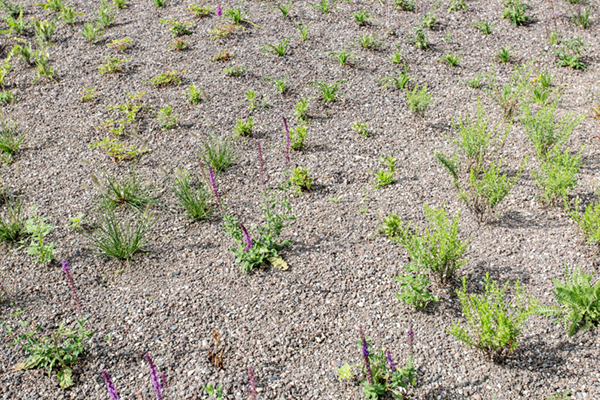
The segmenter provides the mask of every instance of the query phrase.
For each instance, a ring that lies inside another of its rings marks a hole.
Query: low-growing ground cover
[[[50,0],[45,4],[2,2],[0,82],[2,86],[0,266],[0,397],[5,399],[120,398],[338,399],[385,398],[464,399],[543,399],[570,390],[572,398],[600,398],[598,322],[600,318],[600,292],[598,288],[600,76],[597,4],[561,2],[396,1],[246,2],[141,1],[83,2]]]

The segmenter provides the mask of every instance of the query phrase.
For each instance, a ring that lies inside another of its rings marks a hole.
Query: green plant
[[[414,11],[415,7],[415,4],[413,0],[395,0],[395,4],[396,8],[402,11]]]
[[[352,128],[356,133],[361,135],[368,138],[369,134],[368,128],[366,122],[355,121],[353,124]]]
[[[144,251],[144,247],[148,240],[146,236],[156,221],[152,212],[147,209],[144,212],[136,211],[133,216],[127,216],[122,220],[115,214],[115,210],[111,209],[106,209],[98,217],[99,221],[95,230],[89,233],[81,233],[90,241],[88,245],[96,250],[96,254],[107,257],[129,261],[134,254],[139,251]]]
[[[583,234],[588,243],[598,246],[600,245],[600,202],[597,202],[589,204],[582,213],[580,212],[578,198],[575,201],[575,208],[573,211],[568,207],[566,207],[569,214],[577,223],[582,231]]]
[[[50,9],[50,10],[55,12],[58,13],[65,7],[64,1],[62,0],[47,0],[46,3],[37,3],[36,5],[42,6],[46,12]]]
[[[223,171],[236,161],[237,157],[234,145],[234,138],[230,135],[219,136],[213,131],[214,133],[209,132],[202,138],[199,153],[200,157],[206,165],[211,167],[218,172]]]
[[[285,76],[279,79],[274,78],[274,77],[269,75],[264,78],[265,81],[270,81],[275,83],[276,88],[278,92],[282,94],[286,91],[285,80]]]
[[[24,40],[20,39],[15,40],[22,42],[24,45],[16,44],[14,45],[11,51],[12,55],[19,56],[29,65],[35,64],[35,53],[32,47],[31,43],[29,43]]]
[[[529,139],[534,146],[538,159],[544,162],[555,147],[562,147],[568,140],[572,131],[585,119],[585,115],[577,116],[572,114],[568,114],[558,120],[554,115],[558,107],[558,101],[554,101],[553,103],[543,106],[534,115],[530,104],[526,104],[523,108],[523,115],[520,119]]]
[[[489,23],[486,21],[478,21],[473,23],[473,26],[479,30],[482,34],[487,35],[492,34],[493,24]]]
[[[442,62],[447,62],[451,67],[457,66],[460,60],[460,55],[458,54],[454,54],[452,51],[444,56],[439,60]]]
[[[385,42],[380,42],[376,40],[376,35],[369,35],[365,32],[363,32],[362,35],[357,38],[353,39],[357,44],[365,49],[371,49],[376,48],[382,45]]]
[[[76,215],[78,216],[70,217],[69,218],[69,223],[70,223],[67,227],[68,229],[73,230],[82,230],[84,225],[88,225],[88,222],[83,220],[83,218],[84,214],[80,212]]]
[[[75,7],[67,6],[65,6],[60,12],[57,18],[70,25],[74,25],[77,21],[77,17],[83,15],[83,13],[76,13],[75,11]]]
[[[227,25],[220,25],[213,28],[213,30],[209,31],[213,40],[220,38],[224,38],[230,36],[233,32],[241,29],[245,29],[243,26],[234,24],[231,24]]]
[[[423,15],[423,18],[421,22],[421,25],[428,28],[428,29],[433,30],[437,24],[437,18],[435,14],[431,13],[427,13]]]
[[[187,91],[186,96],[187,101],[193,104],[198,104],[204,100],[206,96],[205,97],[204,90],[201,88],[197,88],[195,84],[193,84],[189,86]]]
[[[0,87],[4,86],[4,81],[6,77],[10,71],[12,66],[10,62],[10,57],[7,57],[7,58],[2,66],[0,66]]]
[[[523,93],[527,88],[529,84],[529,77],[532,73],[529,69],[529,65],[516,65],[507,83],[501,84],[498,82],[495,69],[491,73],[486,75],[489,85],[484,90],[490,97],[495,102],[502,107],[504,113],[504,117],[507,121],[512,118],[517,109]]]
[[[3,90],[1,91],[0,92],[0,104],[4,105],[8,104],[12,104],[16,103],[15,92],[8,90]]]
[[[108,128],[111,133],[118,136],[124,134],[128,125],[129,124],[136,121],[138,117],[138,113],[145,108],[140,99],[147,93],[143,92],[140,92],[135,94],[127,94],[127,97],[131,99],[129,102],[107,107],[108,110],[115,110],[124,115],[126,117],[119,121],[117,127],[114,127],[115,123],[112,118],[102,124],[104,126]]]
[[[16,125],[6,119],[2,113],[0,113],[0,154],[5,164],[9,164],[12,163],[14,157],[18,151],[25,135],[20,135]]]
[[[307,39],[307,35],[309,26],[313,23],[311,22],[307,24],[306,25],[303,21],[301,26],[298,22],[294,22],[294,24],[298,29],[300,33],[300,36],[299,36],[302,42],[305,42]]]
[[[390,58],[390,62],[393,66],[395,64],[399,64],[403,61],[402,52],[402,51],[399,44],[397,46],[397,50],[393,53],[392,54]],[[404,63],[404,64],[406,68],[406,63]]]
[[[99,192],[98,205],[103,209],[113,210],[121,206],[127,206],[140,211],[157,200],[156,189],[152,184],[142,182],[135,172],[134,166],[127,177],[121,178],[114,176],[109,176],[106,172],[102,172],[106,181],[102,183],[93,175],[91,176],[92,182]]]
[[[543,106],[549,103],[550,96],[553,92],[552,90],[544,88],[543,86],[534,82],[531,86],[530,91],[531,100],[535,103]]]
[[[592,285],[593,274],[585,274],[578,267],[573,274],[569,274],[568,265],[565,269],[565,284],[552,277],[555,286],[552,292],[556,300],[561,306],[541,305],[536,308],[536,313],[548,317],[552,317],[556,318],[556,323],[564,323],[565,329],[568,329],[568,336],[571,337],[577,333],[580,329],[589,330],[597,326],[600,321],[600,280],[598,280]]]
[[[0,34],[7,34],[10,38],[13,34],[17,36],[21,36],[30,25],[31,24],[27,24],[23,18],[23,13],[22,9],[17,16],[10,15],[4,16],[4,20],[7,25],[9,29],[7,30],[1,30]]]
[[[173,50],[180,51],[185,50],[188,46],[188,45],[183,39],[179,38],[176,39],[172,41],[169,45],[168,50]]]
[[[465,80],[465,84],[470,87],[474,89],[476,89],[480,88],[481,84],[481,82],[482,74],[477,74],[476,76],[470,79]]]
[[[185,70],[180,71],[182,72],[176,71],[171,71],[165,72],[153,77],[148,80],[142,82],[151,82],[154,86],[159,87],[163,87],[171,85],[178,85],[181,83],[181,79],[182,75]]]
[[[290,129],[290,138],[291,140],[290,149],[295,150],[300,150],[304,148],[307,135],[307,126],[303,125],[298,126],[298,127]]]
[[[367,22],[371,20],[371,16],[369,11],[367,10],[362,10],[359,12],[355,12],[357,13],[352,14],[352,16],[357,23],[362,26],[366,24]]]
[[[251,115],[250,117],[248,117],[247,121],[241,120],[237,120],[236,124],[234,128],[234,133],[239,136],[251,136],[254,125],[253,118]]]
[[[47,48],[43,48],[35,52],[36,60],[36,65],[37,69],[36,72],[36,76],[33,80],[32,83],[36,82],[43,77],[49,80],[54,81],[55,73],[53,67],[49,63],[49,54]]]
[[[101,37],[105,34],[106,30],[102,30],[100,23],[96,22],[95,24],[90,22],[91,23],[84,23],[83,27],[83,31],[81,31],[81,34],[88,42],[93,44],[99,41]]]
[[[328,85],[325,80],[319,81],[313,81],[308,84],[314,86],[319,93],[321,98],[323,102],[334,102],[338,97],[338,92],[339,86],[343,83],[347,81],[343,80],[338,80],[334,81],[331,85]]]
[[[416,27],[418,28],[414,28],[413,33],[414,31],[414,38],[409,42],[419,49],[425,50],[429,48],[428,42],[422,27]]]
[[[167,0],[153,0],[154,4],[158,7],[163,7],[165,5],[166,1]]]
[[[6,13],[11,16],[16,17],[23,11],[23,6],[19,3],[13,3],[12,1],[8,0],[0,0],[0,10],[4,11]]]
[[[567,196],[567,190],[572,189],[577,184],[577,180],[575,176],[579,171],[581,163],[581,158],[582,148],[577,155],[571,156],[568,149],[562,151],[559,147],[555,147],[547,156],[545,160],[540,162],[539,170],[532,171],[537,185],[544,191],[541,195],[542,200],[547,203],[555,203],[561,200],[566,200]]]
[[[227,50],[224,49],[214,55],[210,60],[214,62],[223,62],[231,60],[235,55]]]
[[[105,63],[98,67],[100,74],[109,74],[118,72],[122,70],[123,64],[129,61],[129,59],[121,59],[109,56],[105,56]]]
[[[128,37],[127,37],[120,39],[116,39],[106,45],[108,47],[114,50],[116,50],[120,52],[125,52],[129,47],[132,43],[132,40]]]
[[[97,98],[98,92],[97,93],[97,88],[87,88],[82,91],[83,93],[82,97],[80,99],[81,102],[89,102]]]
[[[223,70],[223,74],[230,76],[239,76],[244,74],[248,71],[245,67],[241,66],[235,66],[231,67],[228,67]]]
[[[24,334],[17,338],[13,344],[24,342],[23,348],[26,353],[30,355],[26,361],[15,366],[14,369],[21,370],[45,368],[50,376],[54,368],[58,370],[57,374],[58,382],[61,388],[65,389],[73,385],[71,365],[75,364],[80,355],[84,353],[87,346],[85,342],[93,336],[94,332],[88,331],[84,327],[86,320],[82,319],[77,321],[78,325],[78,329],[67,328],[62,321],[58,328],[49,336],[38,338],[38,334],[41,330],[40,326],[30,333]]]
[[[219,382],[219,386],[215,389],[212,382],[206,385],[206,386],[202,385],[205,390],[208,394],[210,396],[214,397],[215,400],[221,400],[223,395],[223,384]]]
[[[196,17],[199,18],[203,18],[213,13],[212,9],[208,6],[202,6],[197,4],[193,4],[188,6],[188,10]]]
[[[228,9],[223,11],[223,15],[230,18],[235,24],[241,24],[241,23],[246,21],[244,12],[239,5],[237,8],[233,9]]]
[[[309,3],[312,7],[319,10],[325,14],[327,14],[334,9],[334,5],[333,1],[324,0],[320,0],[320,3],[317,4]]]
[[[114,21],[114,15],[112,12],[114,9],[114,7],[109,7],[106,0],[101,0],[101,6],[98,10],[96,16],[97,22],[105,28],[108,28]]]
[[[127,8],[126,0],[113,0],[113,2],[116,8],[123,9]]]
[[[387,169],[380,168],[378,172],[375,173],[375,177],[376,179],[373,185],[375,189],[380,189],[389,185],[395,182],[394,174],[397,170],[396,163],[396,159],[391,156],[381,156],[379,161],[387,167]]]
[[[25,225],[26,232],[30,239],[30,243],[26,246],[24,245],[20,247],[27,247],[25,251],[26,253],[35,257],[33,262],[41,263],[45,263],[55,258],[54,242],[46,243],[46,237],[54,227],[45,222],[53,218],[51,217],[41,217],[37,215],[38,210],[36,206],[33,206],[31,212],[32,216],[27,221]]]
[[[160,22],[161,25],[167,25],[167,29],[173,37],[178,37],[186,35],[190,35],[193,33],[189,30],[195,24],[191,22],[185,22],[172,19],[161,19]]]
[[[210,194],[205,185],[199,180],[197,184],[193,186],[190,182],[190,176],[188,172],[184,170],[175,170],[175,181],[172,190],[182,208],[186,211],[187,216],[196,221],[208,218],[211,214],[211,210],[209,204]]]
[[[504,47],[497,50],[496,55],[497,60],[498,60],[503,63],[505,63],[509,62],[512,56],[512,47]]]
[[[425,308],[431,302],[436,302],[439,300],[429,292],[426,288],[431,283],[428,279],[426,274],[418,264],[409,264],[404,266],[406,272],[402,275],[396,276],[396,280],[400,283],[400,292],[396,295],[403,303],[412,305],[416,308]]]
[[[274,7],[278,9],[282,14],[283,18],[287,18],[290,12],[294,6],[292,0],[290,0],[285,4],[274,4]]]
[[[249,90],[245,92],[246,99],[249,105],[248,107],[250,111],[255,110],[256,110],[256,106],[255,104],[257,99],[256,94],[257,93],[253,90]]]
[[[525,15],[528,5],[523,3],[522,0],[504,0],[504,6],[505,8],[502,15],[503,18],[508,20],[516,26],[520,26],[524,25],[529,21],[530,17]]]
[[[555,395],[551,395],[546,398],[546,400],[573,400],[573,398],[569,395],[571,394],[571,390],[569,389],[567,389],[562,392],[563,393],[560,392]]]
[[[34,20],[33,23],[35,30],[35,36],[38,43],[49,43],[51,38],[54,33],[55,27],[55,22],[46,20],[42,21]]]
[[[582,60],[584,51],[587,46],[583,43],[582,38],[578,37],[565,40],[561,42],[561,47],[556,51],[557,59],[557,64],[561,66],[568,66],[574,69],[579,69],[586,70],[587,68],[586,64]]]
[[[355,59],[355,53],[353,52],[348,52],[346,48],[344,47],[343,49],[338,52],[333,51],[329,51],[330,55],[331,55],[329,59],[330,60],[335,60],[337,61],[339,65],[343,66],[350,65],[350,61]]]
[[[449,13],[453,11],[458,11],[463,10],[468,11],[468,7],[465,0],[451,0],[450,5],[447,11],[447,13]]]
[[[130,160],[136,158],[142,154],[147,152],[144,145],[142,148],[138,148],[133,145],[129,145],[126,143],[122,143],[115,139],[111,139],[107,137],[101,141],[95,142],[88,146],[92,149],[100,147],[105,150],[110,157],[116,162],[120,162],[124,160]]]
[[[263,54],[267,52],[274,54],[278,56],[285,56],[285,55],[288,50],[289,46],[289,41],[292,37],[291,36],[286,39],[281,40],[277,45],[265,44],[262,52]]]
[[[310,190],[313,180],[309,173],[307,168],[298,167],[294,168],[290,177],[290,181],[291,185],[295,188],[296,193],[300,193],[305,190]]]
[[[397,70],[398,78],[391,76],[385,77],[379,80],[379,83],[387,82],[381,87],[383,92],[387,87],[391,85],[395,86],[398,90],[406,89],[409,82],[413,78],[408,76],[409,68],[405,64],[403,72]]]
[[[448,332],[468,346],[484,351],[493,361],[501,361],[518,347],[518,339],[527,320],[537,307],[537,301],[530,296],[526,296],[524,287],[517,281],[514,288],[514,298],[511,302],[506,295],[508,282],[500,289],[495,281],[490,281],[489,273],[486,273],[484,291],[483,295],[467,294],[466,278],[463,278],[463,285],[462,290],[456,289],[462,307],[462,311],[466,319],[468,329],[463,328],[459,322],[455,322]]]
[[[173,111],[172,106],[166,105],[157,112],[157,121],[163,130],[168,130],[174,128],[178,123],[178,117]]]
[[[0,217],[0,241],[4,242],[15,243],[23,236],[26,231],[25,227],[26,225],[26,217],[22,212],[22,201],[19,199],[8,199],[6,202],[6,210]]]
[[[309,100],[305,98],[301,98],[295,106],[294,109],[294,116],[297,122],[300,123],[307,123],[307,119],[309,103]]]
[[[288,239],[280,242],[279,238],[283,229],[288,226],[285,222],[296,219],[296,216],[289,214],[290,208],[288,201],[280,201],[268,194],[264,194],[263,214],[264,224],[256,228],[257,235],[252,236],[238,220],[237,218],[229,214],[223,216],[225,232],[231,237],[237,247],[229,249],[237,258],[237,263],[240,265],[242,272],[248,273],[254,269],[268,264],[269,263],[278,268],[283,269],[287,269],[287,265],[278,253],[283,247],[293,244]],[[277,213],[275,208],[279,208],[281,212]]]
[[[420,117],[423,118],[425,114],[426,109],[432,102],[431,98],[431,94],[427,90],[427,84],[424,84],[420,91],[418,83],[414,88],[412,92],[406,89],[406,98],[411,112]]]

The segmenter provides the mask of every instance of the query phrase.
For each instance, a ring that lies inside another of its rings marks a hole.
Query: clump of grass
[[[211,196],[204,183],[202,183],[199,179],[197,184],[193,186],[190,180],[190,176],[188,172],[184,170],[176,170],[175,173],[176,178],[172,190],[182,208],[185,210],[188,217],[195,221],[201,220],[207,218],[211,215],[209,200]]]
[[[16,243],[25,233],[25,226],[27,218],[25,214],[22,211],[22,201],[19,199],[7,199],[4,212],[0,216],[0,241],[12,243]]]
[[[214,170],[218,172],[225,170],[236,161],[237,157],[234,138],[230,135],[218,136],[214,130],[208,132],[201,139],[200,149],[199,149],[198,153],[204,164],[211,167]]]
[[[325,80],[320,81],[315,81],[310,83],[310,85],[314,86],[319,94],[323,102],[332,102],[336,101],[339,95],[338,90],[341,84],[345,82],[345,80],[336,80],[329,86]]]
[[[98,205],[102,208],[111,210],[121,206],[127,206],[138,210],[142,210],[150,204],[156,201],[157,196],[156,189],[151,183],[143,183],[135,172],[134,166],[127,177],[121,178],[109,175],[103,171],[105,181],[103,183],[98,180],[95,175],[92,175],[92,181],[99,193]]]
[[[0,154],[4,164],[8,164],[12,163],[14,157],[18,152],[23,139],[24,135],[19,134],[16,124],[9,121],[0,113]]]

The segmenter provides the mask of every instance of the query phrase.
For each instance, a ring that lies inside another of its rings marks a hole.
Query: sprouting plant
[[[210,60],[214,62],[224,62],[229,61],[234,58],[235,54],[225,49],[224,49],[214,55]]]
[[[477,21],[473,23],[473,26],[479,30],[482,34],[487,35],[492,34],[493,24],[486,21]]]
[[[226,25],[219,25],[215,27],[210,31],[209,32],[211,35],[211,39],[216,40],[214,39],[224,38],[229,36],[234,32],[241,29],[245,29],[243,26],[235,24],[230,24]]]
[[[368,127],[366,122],[355,121],[353,124],[352,128],[356,133],[361,135],[364,137],[368,137],[369,135]]]
[[[525,25],[529,21],[530,17],[525,15],[528,5],[523,3],[522,0],[504,0],[504,9],[502,17],[508,20],[516,26],[520,26]]]
[[[296,105],[294,109],[294,116],[297,122],[300,123],[306,123],[307,121],[308,110],[309,104],[309,100],[305,98],[301,98]]]
[[[223,395],[223,386],[222,381],[215,389],[212,382],[206,385],[206,386],[202,385],[202,386],[205,390],[209,396],[211,396],[217,400],[221,400]]]
[[[289,42],[292,37],[288,37],[287,39],[283,39],[276,45],[268,44],[264,44],[263,50],[263,54],[267,52],[274,54],[278,56],[285,56],[288,50],[289,46]]]
[[[191,22],[185,22],[172,19],[161,19],[160,22],[161,25],[167,25],[167,29],[173,37],[178,37],[186,35],[190,35],[193,33],[189,30],[195,24]]]
[[[274,77],[269,75],[264,78],[265,81],[269,81],[274,82],[276,88],[278,92],[282,94],[284,93],[286,89],[285,82],[285,76],[284,76],[279,79],[274,78]]]
[[[299,150],[303,149],[305,145],[305,141],[307,137],[307,128],[304,124],[297,127],[290,129],[290,137],[291,141],[290,148],[292,150]]]
[[[512,56],[512,47],[504,47],[497,50],[496,55],[497,60],[501,62],[501,63],[505,63],[509,62]]]
[[[483,75],[479,73],[474,77],[470,79],[466,79],[465,82],[466,85],[474,89],[476,89],[480,88],[481,84],[481,79]]]
[[[34,20],[33,23],[35,30],[35,36],[38,43],[49,43],[54,33],[55,27],[55,22],[53,21],[43,20],[45,21]]]
[[[132,215],[121,218],[115,213],[115,210],[107,209],[102,212],[98,217],[97,229],[89,233],[81,232],[89,241],[89,246],[94,249],[97,255],[129,261],[134,254],[139,251],[143,251],[144,247],[148,240],[147,234],[156,221],[152,212],[147,209],[143,212],[137,211]]]
[[[188,9],[195,17],[200,18],[206,17],[212,13],[212,9],[208,6],[204,6],[196,4],[188,5]]]
[[[338,80],[334,81],[331,85],[328,85],[325,80],[319,81],[314,81],[309,84],[314,86],[319,94],[323,102],[334,102],[338,97],[338,90],[341,84],[345,82],[345,80]]]
[[[169,45],[168,50],[173,50],[180,51],[185,50],[188,46],[188,45],[183,39],[179,38],[176,39],[172,41]]]
[[[590,21],[591,11],[592,13],[592,7],[588,5],[587,7],[582,7],[582,1],[579,1],[577,9],[575,13],[569,5],[569,10],[571,14],[573,22],[577,25],[581,26],[583,29],[587,29],[589,25]]]
[[[186,93],[186,97],[187,101],[193,104],[198,104],[204,100],[206,96],[205,97],[204,91],[201,87],[197,88],[195,84],[193,84],[188,87],[188,89]]]
[[[251,136],[254,125],[253,118],[251,115],[250,117],[248,117],[247,121],[241,120],[237,120],[236,124],[234,128],[234,133],[239,136]]]
[[[395,64],[399,64],[403,61],[402,52],[402,51],[399,44],[397,46],[397,50],[393,53],[392,54],[390,58],[390,63],[394,65]],[[404,62],[404,64],[406,68],[406,64]]]
[[[234,24],[240,24],[245,21],[245,13],[240,6],[239,6],[234,9],[228,9],[223,11],[223,15],[230,18]]]
[[[301,25],[300,23],[294,22],[294,24],[298,29],[300,33],[300,36],[299,36],[302,42],[305,42],[307,39],[307,35],[309,26],[313,23],[311,22],[307,24],[306,25],[303,21]]]
[[[213,132],[209,131],[201,138],[201,141],[199,153],[200,157],[206,165],[218,172],[223,171],[236,161],[237,157],[234,144],[236,139],[229,134],[218,136],[213,128]]]
[[[290,178],[290,183],[295,188],[295,192],[299,194],[300,193],[305,190],[310,190],[313,180],[309,173],[308,168],[296,167],[292,171]]]
[[[113,4],[114,4],[116,8],[123,9],[127,8],[126,0],[113,0]]]
[[[352,16],[357,23],[362,26],[366,24],[367,22],[371,20],[371,15],[369,11],[367,10],[362,10],[353,14],[352,15]]]
[[[428,49],[428,42],[422,27],[418,27],[413,30],[414,34],[414,38],[409,42],[419,49],[425,50]]]
[[[175,181],[172,190],[181,206],[186,212],[187,216],[196,221],[204,219],[211,215],[211,211],[209,203],[210,194],[205,185],[201,180],[197,179],[197,183],[193,185],[190,181],[190,176],[188,172],[184,170],[175,170]]]
[[[49,61],[50,56],[47,48],[43,48],[35,52],[36,60],[36,76],[31,83],[37,82],[40,78],[45,78],[51,81],[54,81],[55,72]]]
[[[275,3],[274,6],[276,8],[282,13],[283,18],[287,18],[290,12],[294,6],[292,0],[290,0],[285,4],[281,3]]]
[[[312,6],[312,7],[319,10],[325,14],[327,14],[334,9],[334,5],[333,1],[324,0],[320,0],[320,3],[315,4],[311,3],[308,4]]]
[[[460,56],[459,54],[455,54],[451,52],[442,57],[439,62],[447,62],[451,67],[457,66],[460,60]]]
[[[288,226],[286,222],[297,218],[289,213],[290,209],[288,201],[280,201],[268,194],[264,194],[263,214],[264,224],[256,228],[256,234],[252,235],[239,221],[236,217],[229,214],[223,216],[225,231],[235,243],[236,247],[229,249],[236,256],[242,272],[248,273],[256,268],[270,264],[279,269],[287,269],[287,265],[278,253],[283,247],[293,244],[288,240],[280,241],[279,237],[283,229]],[[277,207],[282,211],[277,213]]]
[[[131,38],[127,37],[120,39],[116,39],[111,42],[107,44],[107,47],[120,52],[125,52],[129,47],[132,43],[132,42]]]
[[[82,36],[90,43],[94,44],[99,41],[106,31],[102,29],[101,23],[96,22],[95,24],[90,22],[88,23],[84,23],[83,27],[83,31],[81,31]]]
[[[415,2],[412,0],[395,0],[395,4],[396,8],[402,11],[414,11],[415,9]]]
[[[14,157],[17,153],[24,138],[24,135],[20,134],[16,124],[13,123],[6,119],[4,115],[0,112],[0,157],[6,165],[12,163]]]
[[[76,363],[79,356],[83,354],[87,345],[85,342],[93,336],[94,332],[85,330],[84,326],[86,321],[83,319],[77,321],[78,328],[67,328],[62,321],[57,329],[49,336],[38,338],[37,334],[41,329],[40,325],[30,333],[24,334],[15,340],[15,343],[24,342],[23,349],[29,356],[26,361],[15,366],[14,369],[19,370],[24,370],[42,368],[46,368],[49,376],[55,368],[58,370],[57,374],[58,382],[61,388],[65,389],[73,385],[72,372],[71,366]]]
[[[357,44],[365,49],[373,49],[378,47],[382,45],[384,42],[380,42],[376,40],[376,35],[369,35],[365,32],[363,32],[362,35],[357,38],[353,39]]]
[[[4,213],[0,215],[0,241],[4,242],[15,243],[25,234],[26,218],[25,214],[22,211],[22,201],[19,199],[12,199],[10,198],[6,200]]]
[[[17,16],[10,15],[4,16],[4,20],[7,25],[9,29],[7,30],[1,30],[0,34],[8,34],[9,37],[13,36],[13,34],[17,36],[23,35],[23,34],[30,25],[26,23],[26,22],[23,18],[23,11],[21,10]]]
[[[529,69],[529,65],[516,65],[507,83],[501,84],[498,82],[495,70],[490,74],[485,75],[490,86],[484,89],[487,94],[492,98],[492,100],[502,107],[504,113],[504,117],[507,121],[512,118],[517,109],[523,93],[527,88],[529,84],[529,77],[532,73]]]
[[[163,87],[171,85],[178,85],[181,83],[181,79],[182,75],[185,70],[180,71],[182,72],[176,71],[171,71],[165,72],[153,77],[147,80],[141,82],[151,82],[154,86],[159,87]]]
[[[166,2],[166,0],[153,0],[154,4],[158,7],[159,7],[159,8],[164,6]]]
[[[239,76],[244,74],[248,71],[245,67],[241,66],[235,66],[231,67],[228,67],[223,70],[223,74],[230,76]]]
[[[424,84],[420,91],[418,83],[414,88],[412,92],[406,89],[406,96],[407,102],[411,111],[416,115],[422,118],[424,117],[426,109],[432,101],[431,98],[431,94],[427,90],[427,86],[428,85]]]
[[[545,305],[539,305],[536,309],[536,313],[548,317],[552,317],[556,318],[556,323],[563,323],[568,332],[570,338],[580,330],[590,330],[598,326],[600,319],[600,279],[593,284],[591,283],[594,274],[586,274],[582,272],[580,268],[576,269],[573,274],[569,274],[568,265],[565,269],[565,284],[552,277],[554,284],[553,294],[555,299],[561,306]]]
[[[178,123],[178,117],[174,112],[171,106],[167,105],[158,111],[157,116],[157,121],[163,130],[168,130],[174,128]]]
[[[122,70],[123,64],[129,61],[129,59],[120,59],[115,57],[105,56],[105,62],[98,67],[100,74],[109,74],[118,72]]]
[[[330,55],[331,55],[329,59],[329,60],[333,60],[337,61],[339,65],[344,66],[350,65],[351,60],[355,60],[355,54],[354,52],[350,52],[344,47],[343,49],[338,52],[333,51],[329,51]]]
[[[19,16],[19,15],[23,10],[23,6],[19,3],[13,3],[12,1],[8,0],[0,0],[0,9],[10,16],[15,17]]]
[[[4,105],[17,103],[16,102],[15,91],[5,90],[0,90],[0,104]]]
[[[127,206],[137,210],[143,211],[149,205],[155,202],[157,198],[156,189],[151,183],[143,183],[135,171],[135,167],[133,167],[128,175],[124,178],[120,178],[116,176],[111,176],[103,172],[105,182],[100,182],[95,175],[91,175],[92,183],[99,193],[97,204],[102,209],[113,210],[121,206]]]
[[[257,101],[256,91],[252,90],[248,90],[245,94],[247,102],[248,102],[248,107],[249,111],[256,110],[256,99]]]
[[[579,69],[586,70],[587,68],[586,64],[582,60],[584,51],[587,46],[585,45],[580,37],[577,37],[561,41],[561,47],[557,51],[557,64],[561,66],[568,66],[574,69]]]
[[[559,146],[555,146],[551,152],[547,156],[540,164],[539,169],[532,171],[536,183],[542,190],[541,198],[544,202],[552,204],[558,201],[567,199],[567,190],[572,189],[577,183],[576,175],[579,171],[581,163],[581,155],[583,148],[577,154],[572,156],[567,148],[563,152]]]
[[[373,183],[373,187],[376,189],[380,189],[390,185],[395,182],[394,175],[397,169],[396,166],[396,159],[391,156],[386,156],[388,157],[382,155],[379,160],[383,164],[388,168],[386,169],[381,168],[375,175],[376,180]]]
[[[468,294],[466,280],[463,276],[463,290],[457,289],[457,293],[462,307],[462,311],[466,319],[468,329],[463,328],[459,322],[455,322],[448,332],[468,346],[481,350],[489,356],[493,361],[500,361],[512,353],[518,347],[518,339],[527,320],[537,307],[537,300],[530,296],[525,296],[525,288],[517,281],[514,288],[514,297],[512,301],[507,298],[506,293],[508,286],[508,281],[504,286],[499,288],[496,282],[490,280],[489,273],[486,273],[484,291],[483,295]]]
[[[88,146],[92,149],[100,147],[105,150],[110,157],[117,163],[125,160],[129,160],[134,159],[144,153],[148,151],[144,146],[138,148],[133,145],[129,145],[126,143],[122,143],[115,139],[111,139],[107,137],[101,141],[95,142]]]
[[[32,216],[27,221],[25,225],[26,232],[30,239],[25,252],[35,257],[33,262],[44,263],[53,259],[55,255],[54,242],[46,243],[46,237],[54,227],[45,222],[53,218],[51,217],[41,217],[37,215],[38,210],[36,206],[33,206],[31,212]]]
[[[468,7],[465,0],[451,0],[450,5],[447,11],[447,13],[449,13],[453,11],[459,11],[461,10],[468,11]]]
[[[113,23],[115,18],[113,13],[114,7],[110,7],[105,0],[101,0],[101,6],[98,10],[96,16],[97,22],[105,28],[107,28]]]

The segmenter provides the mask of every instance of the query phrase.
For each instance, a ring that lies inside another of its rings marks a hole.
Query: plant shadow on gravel
[[[449,386],[439,386],[435,388],[430,389],[424,392],[422,397],[418,398],[425,400],[435,400],[439,399],[448,400],[463,400],[471,397],[456,393],[458,392],[456,390],[470,387],[475,388],[479,387],[483,393],[488,392],[484,385],[490,382],[486,379],[483,380],[479,379],[474,381],[465,381],[460,384]]]
[[[559,367],[566,363],[568,357],[563,357],[563,353],[569,353],[578,347],[577,341],[570,341],[563,338],[557,343],[553,345],[549,345],[545,340],[547,337],[547,333],[538,333],[534,335],[523,339],[513,354],[508,357],[501,366],[510,369],[517,369],[555,373],[559,372]]]

